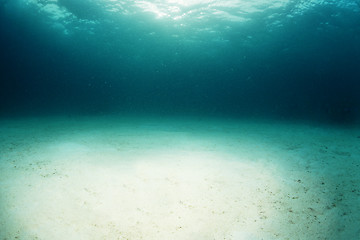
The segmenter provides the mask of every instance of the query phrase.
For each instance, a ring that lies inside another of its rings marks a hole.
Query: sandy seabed
[[[0,120],[0,239],[86,240],[91,239],[174,240],[313,239],[360,239],[360,128],[337,128],[329,126],[261,121],[183,118],[113,117],[46,118],[6,119]]]

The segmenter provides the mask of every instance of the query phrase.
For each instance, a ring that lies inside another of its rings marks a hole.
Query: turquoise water
[[[143,114],[188,114],[268,117],[330,121],[345,123],[357,121],[359,114],[359,66],[360,56],[359,3],[355,1],[301,1],[287,0],[259,1],[242,0],[222,1],[205,0],[183,1],[123,1],[107,0],[99,1],[83,0],[79,1],[61,0],[2,0],[0,7],[2,60],[1,103],[4,114],[60,114],[82,113],[99,114],[129,112]]]
[[[360,131],[360,2],[356,0],[177,0],[0,0],[0,239],[122,239],[173,240],[314,239],[360,239],[360,176]]]

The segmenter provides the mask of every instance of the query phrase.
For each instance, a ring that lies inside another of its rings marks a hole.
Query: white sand
[[[342,129],[296,124],[264,122],[186,119],[173,119],[104,117],[100,118],[77,118],[73,119],[49,118],[0,121],[0,239],[42,239],[46,240],[81,239],[211,240],[272,239],[360,239],[360,137],[360,129]]]

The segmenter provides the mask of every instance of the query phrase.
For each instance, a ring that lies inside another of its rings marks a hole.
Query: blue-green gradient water
[[[356,0],[148,0],[141,1],[110,0],[0,0],[0,31],[1,61],[0,100],[1,114],[69,114],[73,113],[98,114],[114,113],[157,114],[194,114],[268,117],[317,120],[345,123],[358,121],[360,114],[360,2]]]

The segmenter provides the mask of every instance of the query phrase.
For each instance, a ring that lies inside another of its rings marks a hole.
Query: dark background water
[[[291,1],[284,7],[277,9],[267,9],[247,15],[250,21],[242,22],[208,19],[204,22],[197,20],[182,24],[155,18],[151,13],[138,13],[131,15],[120,15],[110,14],[95,5],[93,1],[59,1],[73,16],[67,23],[53,23],[61,20],[50,18],[34,7],[21,5],[21,1],[0,1],[0,37],[1,55],[0,107],[2,115],[43,114],[101,114],[114,113],[222,115],[230,116],[316,120],[340,123],[353,123],[360,120],[360,11],[355,3],[348,8],[332,4],[314,5],[296,15],[294,6],[301,1]]]

